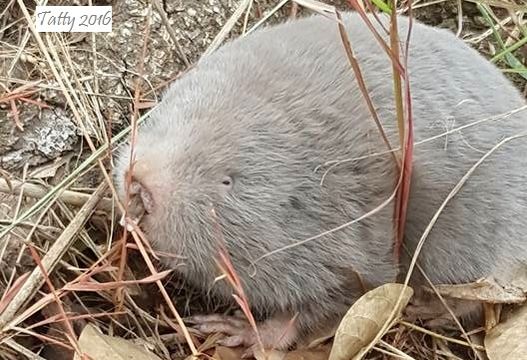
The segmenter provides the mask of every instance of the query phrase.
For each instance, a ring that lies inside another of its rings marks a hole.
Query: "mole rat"
[[[351,68],[334,19],[315,15],[260,29],[247,36],[233,40],[197,62],[196,66],[169,87],[156,109],[137,131],[134,164],[130,172],[130,145],[124,144],[118,154],[114,176],[119,196],[125,198],[127,174],[131,175],[130,200],[135,205],[128,216],[143,214],[140,223],[154,249],[178,256],[164,258],[164,264],[212,299],[232,301],[233,287],[226,281],[217,279],[221,274],[217,264],[220,250],[224,248],[241,282],[250,307],[258,319],[259,335],[264,346],[286,348],[327,326],[335,326],[351,304],[367,290],[394,280],[405,270],[421,236],[444,200],[469,169],[501,140],[527,131],[524,98],[499,70],[448,30],[432,28],[414,20],[409,45],[408,69],[411,89],[415,142],[412,179],[404,242],[407,253],[398,265],[394,259],[394,202],[373,212],[392,195],[398,180],[398,169],[376,125]],[[527,262],[527,139],[520,137],[504,143],[481,162],[458,193],[447,204],[429,234],[417,262],[433,284],[453,284],[470,282],[489,275],[505,281]],[[358,13],[345,13],[342,18],[369,93],[392,148],[399,148],[391,60]],[[241,324],[240,318],[214,315],[195,316],[198,330],[226,332],[225,346],[252,345],[257,336]],[[405,41],[410,19],[401,15],[398,19],[400,38]],[[410,284],[417,289],[427,284],[416,270]],[[388,40],[385,30],[370,16],[381,36]],[[367,213],[374,212],[360,221],[342,227]],[[381,21],[388,29],[389,19],[381,16]]]

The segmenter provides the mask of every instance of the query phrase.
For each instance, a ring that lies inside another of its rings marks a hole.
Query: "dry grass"
[[[32,12],[21,0],[8,0],[0,10],[0,118],[0,162],[4,168],[0,172],[0,291],[0,358],[71,358],[80,329],[88,322],[96,324],[107,333],[148,343],[157,354],[165,359],[183,358],[214,346],[214,338],[204,339],[184,324],[182,318],[196,309],[208,308],[208,304],[200,304],[165,272],[159,271],[155,255],[137,227],[131,234],[121,231],[114,209],[119,206],[111,181],[112,151],[119,142],[135,130],[163,89],[203,53],[213,51],[227,38],[252,31],[263,24],[302,14],[307,10],[288,1],[239,1],[237,6],[205,5],[198,1],[189,1],[182,9],[164,8],[155,0],[153,9],[122,1],[118,8],[131,12],[146,10],[146,16],[133,17],[116,16],[113,27],[120,32],[116,39],[100,34],[38,34],[29,25]],[[426,22],[448,25],[502,68],[526,94],[527,25],[525,4],[502,0],[413,0],[414,13]],[[453,331],[450,337],[424,329],[418,324],[402,322],[387,333],[368,356],[377,359],[392,357],[419,359],[481,358],[482,346],[474,342],[476,335]],[[57,160],[46,162],[33,153],[9,164],[5,159],[14,137],[21,137],[34,126],[32,118],[54,107],[64,107],[80,136],[75,144],[57,156]],[[251,317],[241,288],[224,257],[223,266],[236,291],[242,309]],[[354,61],[350,52],[351,65],[356,75],[360,73],[360,62]],[[407,12],[409,4],[404,1],[399,4],[400,12]],[[398,85],[402,98],[407,94],[403,83]],[[175,19],[175,25],[167,30],[167,23]],[[159,17],[151,15],[157,8]],[[197,17],[206,25],[198,25]]]

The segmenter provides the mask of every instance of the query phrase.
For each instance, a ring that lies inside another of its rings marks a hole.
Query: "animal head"
[[[126,200],[127,178],[131,180],[128,186],[129,203],[132,214],[144,213],[141,224],[148,238],[157,249],[185,258],[186,271],[198,274],[200,278],[211,276],[203,269],[216,269],[215,264],[220,244],[224,244],[238,265],[249,265],[250,261],[288,242],[316,234],[312,227],[321,220],[316,216],[308,218],[308,214],[318,210],[319,178],[303,143],[298,137],[296,125],[277,107],[246,94],[234,99],[224,99],[210,83],[222,79],[221,75],[211,78],[206,74],[196,73],[176,82],[165,95],[162,101],[145,124],[139,127],[131,162],[131,144],[122,145],[117,157],[115,173],[115,181],[121,200]]]

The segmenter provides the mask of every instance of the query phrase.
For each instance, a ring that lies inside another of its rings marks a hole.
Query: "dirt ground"
[[[26,1],[24,10],[16,0],[0,0],[0,277],[0,314],[26,275],[35,268],[35,256],[31,249],[41,258],[46,255],[54,242],[63,235],[88,195],[104,181],[102,168],[113,168],[107,144],[128,127],[133,117],[134,96],[139,93],[139,113],[144,114],[157,102],[165,87],[208,49],[241,3],[234,0],[92,1],[97,5],[113,5],[113,33],[71,33],[42,36],[40,45],[28,29],[24,12],[33,13],[34,1]],[[71,349],[60,345],[69,343],[64,335],[69,331],[62,322],[45,321],[58,317],[62,310],[56,305],[29,307],[50,292],[51,285],[58,289],[78,277],[106,254],[109,268],[122,268],[121,256],[114,250],[123,237],[109,199],[85,220],[86,226],[71,236],[71,242],[41,290],[32,292],[16,313],[27,310],[27,316],[19,318],[10,331],[11,342],[3,342],[0,330],[0,358],[17,359],[37,354],[46,359],[71,359]],[[527,94],[526,44],[527,28],[522,1],[456,1],[414,1],[413,15],[424,23],[450,29],[498,65],[523,93]],[[106,292],[70,292],[62,298],[66,312],[78,314],[107,314],[96,318],[83,318],[73,322],[77,335],[87,322],[96,322],[107,331],[125,338],[150,339],[157,354],[172,359],[184,358],[190,351],[180,336],[175,334],[169,312],[160,296],[150,296],[159,289],[153,284],[131,286],[126,296],[114,289]],[[417,359],[475,358],[463,345],[455,344],[441,348],[426,334],[402,326],[385,338]],[[280,9],[273,11],[280,1],[254,0],[246,18],[242,15],[224,40],[238,36],[270,15],[263,25],[284,21],[293,16],[302,16],[310,12],[288,0]],[[186,315],[195,309],[212,309],[213,305],[196,299],[191,291],[174,280],[164,282],[169,295],[175,299],[181,314]],[[141,256],[130,250],[127,256],[128,267],[120,279],[144,278],[150,275]],[[89,0],[49,1],[48,5],[87,5]],[[101,282],[112,281],[114,273],[108,269],[94,277]],[[325,1],[343,11],[350,9],[349,2],[342,1]],[[50,192],[54,187],[71,191],[63,194]],[[91,157],[97,150],[102,154],[100,163]],[[21,182],[27,182],[24,196],[19,195]],[[398,5],[403,11],[409,4],[403,1]],[[494,31],[488,30],[498,22],[502,24]],[[371,358],[383,358],[381,354],[373,352]]]

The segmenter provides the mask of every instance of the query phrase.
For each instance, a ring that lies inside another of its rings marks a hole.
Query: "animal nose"
[[[148,188],[142,183],[133,177],[130,184],[125,191],[128,191],[128,196],[125,195],[125,200],[128,199],[128,205],[124,207],[127,211],[127,216],[132,220],[137,223],[138,223],[145,214],[151,213],[154,209],[154,200],[152,195]]]

